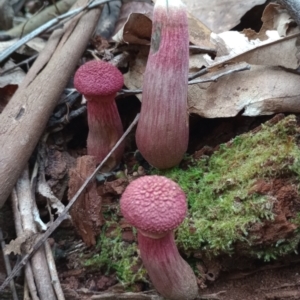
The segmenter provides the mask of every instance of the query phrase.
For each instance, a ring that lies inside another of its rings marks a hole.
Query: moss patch
[[[105,275],[115,273],[119,282],[123,283],[123,285],[129,287],[136,282],[141,281],[146,281],[146,270],[142,266],[137,254],[137,247],[136,243],[127,243],[122,240],[122,235],[120,226],[115,222],[108,221],[105,225],[101,234],[98,239],[97,248],[100,252],[85,261],[84,265],[93,269],[101,270]]]
[[[289,116],[276,124],[266,123],[255,133],[251,132],[237,137],[227,144],[221,145],[217,151],[209,158],[193,161],[187,169],[174,168],[167,171],[155,171],[155,173],[169,177],[178,183],[187,195],[189,206],[189,215],[177,231],[177,241],[180,247],[187,251],[196,251],[212,257],[221,254],[233,254],[238,248],[244,254],[269,260],[296,250],[299,240],[298,230],[299,220],[295,210],[299,203],[298,189],[299,185],[299,162],[300,152],[297,139],[298,131],[295,116]],[[272,237],[272,226],[276,226],[276,221],[281,222],[280,235],[274,232]],[[286,212],[278,220],[280,209]],[[266,231],[269,235],[266,240],[263,235]],[[290,187],[285,191],[281,191],[286,187]],[[278,192],[282,192],[279,198]]]
[[[221,255],[245,255],[268,261],[296,251],[300,238],[298,227],[300,223],[299,173],[300,171],[298,139],[298,127],[294,116],[289,116],[275,124],[269,123],[262,125],[260,129],[237,137],[228,143],[220,146],[211,157],[206,157],[199,160],[185,159],[189,166],[183,169],[178,167],[165,171],[153,170],[152,174],[164,175],[176,181],[186,193],[189,206],[188,216],[177,231],[177,243],[181,250],[187,254],[198,254],[211,258]],[[117,277],[125,286],[129,287],[137,281],[146,281],[146,270],[142,268],[137,253],[137,246],[135,242],[129,243],[123,241],[121,228],[118,222],[117,211],[106,216],[106,224],[98,241],[98,253],[86,261],[84,265],[100,270],[104,273],[116,273]]]

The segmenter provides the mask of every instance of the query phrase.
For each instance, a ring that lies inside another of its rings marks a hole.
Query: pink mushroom
[[[96,162],[100,163],[123,134],[123,128],[116,104],[115,99],[116,93],[122,88],[124,81],[122,73],[117,68],[111,64],[100,60],[94,60],[86,63],[79,68],[75,74],[74,81],[74,86],[87,99],[87,111],[89,131],[87,141],[87,154],[96,157]],[[124,144],[122,144],[115,151],[106,165],[107,170],[111,169],[119,163],[122,157],[124,150]]]
[[[146,160],[152,165],[157,168],[162,169],[170,168],[180,163],[188,147],[189,129],[187,107],[188,78],[189,64],[189,42],[188,21],[186,11],[183,3],[179,0],[157,0],[154,7],[151,46],[143,81],[142,105],[140,119],[137,127],[136,136],[136,142],[139,150]]]
[[[173,230],[182,222],[186,215],[187,207],[185,194],[179,186],[171,180],[162,176],[154,176],[140,177],[129,184],[122,196],[120,202],[122,213],[127,221],[138,229],[138,241],[141,257],[153,284],[156,289],[160,294],[168,299],[175,300],[188,300],[196,298],[198,294],[198,290],[196,278],[190,266],[183,259],[179,253],[174,240],[174,234]]]

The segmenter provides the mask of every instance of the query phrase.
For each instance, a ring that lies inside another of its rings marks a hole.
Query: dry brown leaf
[[[212,60],[209,56],[205,56],[208,65],[213,66],[230,61],[240,62],[244,61],[251,64],[260,65],[278,66],[279,65],[288,68],[295,69],[299,66],[298,59],[298,50],[297,45],[300,33],[296,33],[291,36],[280,38],[277,31],[268,31],[269,39],[264,41],[256,40],[249,41],[247,37],[242,33],[230,31],[217,35],[212,34],[213,39],[218,49],[218,53],[222,53],[224,56],[219,56]]]
[[[294,22],[285,9],[277,4],[269,4],[264,11],[262,18],[263,26],[258,34],[252,30],[246,30],[242,33],[234,31],[229,31],[218,34],[212,34],[211,38],[217,49],[217,57],[212,61],[210,57],[206,56],[208,64],[213,66],[217,64],[231,60],[238,62],[245,62],[256,65],[281,66],[296,69],[298,66],[298,50],[297,46],[300,29],[294,26]]]
[[[251,70],[232,74],[221,78],[216,82],[200,84],[189,86],[188,102],[189,112],[194,113],[206,118],[229,117],[233,117],[243,111],[243,116],[251,116],[266,115],[281,112],[300,112],[300,107],[299,103],[300,95],[299,75],[288,72],[278,67],[256,66],[252,66]]]
[[[193,13],[194,16],[200,20],[209,28],[213,31],[217,33],[232,29],[234,27],[239,23],[242,16],[248,11],[256,5],[260,5],[266,2],[266,0],[254,0],[250,1],[240,0],[222,0],[224,1],[216,0],[182,0],[187,6],[189,11]]]
[[[137,2],[134,1],[126,3],[122,6],[120,18],[116,26],[115,33],[113,37],[113,40],[119,43],[139,44],[144,45],[150,45],[152,26],[152,20],[153,6],[148,3],[144,2]],[[214,45],[210,41],[210,35],[211,31],[202,23],[196,18],[192,14],[188,13],[188,21],[190,37],[190,42],[198,46],[208,48],[214,48]]]
[[[262,41],[268,39],[267,31],[272,30],[276,30],[280,37],[284,37],[290,34],[292,27],[293,21],[291,17],[288,13],[287,10],[280,5],[273,3],[269,3],[266,7],[263,13],[262,18],[263,25],[258,33],[253,30],[249,29],[244,30],[243,33],[250,39],[259,39]]]
[[[100,232],[103,222],[101,210],[102,201],[100,196],[98,195],[97,190],[96,181],[93,179],[71,208],[70,213],[75,227],[85,243],[89,246],[96,244],[96,237]],[[87,178],[96,169],[96,159],[92,156],[82,156],[77,159],[76,167],[70,170],[70,179],[69,184],[68,199],[71,199],[82,185]]]
[[[113,40],[120,43],[126,43],[146,45],[150,45],[150,40],[152,27],[152,23],[151,19],[153,10],[153,6],[151,4],[144,2],[140,2],[132,1],[122,5],[122,7],[118,23],[117,23]]]
[[[190,13],[188,11],[188,24],[189,28],[190,42],[200,47],[213,48],[215,46],[211,43],[210,38],[211,30],[196,18]]]

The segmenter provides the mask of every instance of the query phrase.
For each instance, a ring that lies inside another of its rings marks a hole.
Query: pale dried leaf
[[[46,45],[46,41],[44,39],[37,37],[33,39],[26,43],[27,46],[32,49],[36,51],[37,52],[41,52],[45,46]]]
[[[231,31],[222,33],[218,35],[212,33],[212,38],[217,48],[219,53],[223,55],[216,57],[213,61],[208,55],[204,56],[208,64],[212,66],[233,60],[236,62],[244,61],[251,64],[275,66],[279,65],[288,68],[296,69],[299,65],[298,60],[298,51],[297,44],[300,34],[296,33],[291,36],[280,38],[278,32],[273,30],[274,31],[267,31],[268,39],[263,41],[257,40],[250,40],[242,33]]]
[[[189,86],[188,97],[188,105],[190,113],[194,113],[206,118],[229,117],[235,116],[243,111],[243,116],[250,116],[267,115],[282,112],[291,112],[296,113],[300,112],[300,107],[299,103],[300,95],[299,75],[288,72],[278,67],[256,66],[252,66],[250,71],[246,71],[232,74],[221,78],[216,82],[200,84]]]
[[[16,68],[0,76],[0,88],[2,88],[9,85],[18,85],[21,83],[25,76],[25,73],[21,68],[17,67]],[[15,67],[15,64],[10,60],[6,62],[3,68],[0,68],[0,72],[10,69],[13,67]]]
[[[24,230],[24,232],[18,237],[14,240],[11,240],[9,244],[7,245],[6,246],[4,252],[5,255],[10,255],[8,254],[13,253],[16,255],[21,255],[22,253],[21,249],[22,245],[30,239],[34,234],[35,233],[29,230]]]
[[[39,180],[38,185],[38,193],[45,197],[45,198],[49,200],[50,204],[52,209],[55,209],[57,214],[59,215],[64,211],[65,207],[61,202],[53,193],[49,186],[45,181],[41,180]]]
[[[224,1],[216,0],[182,0],[187,5],[188,9],[191,13],[200,20],[209,28],[214,32],[219,33],[231,29],[240,23],[240,20],[243,15],[252,8],[257,5],[260,5],[266,2],[266,0],[254,0],[250,1],[238,0],[222,0]]]
[[[264,40],[268,39],[266,32],[272,30],[276,30],[281,38],[291,34],[291,30],[294,28],[292,26],[294,22],[290,15],[288,14],[287,10],[280,5],[273,3],[269,3],[266,7],[263,13],[262,18],[263,25],[258,33],[250,29],[247,29],[243,31],[249,39],[257,39]]]
[[[259,34],[250,29],[245,30],[241,33],[234,31],[229,31],[218,34],[212,33],[211,36],[213,42],[217,49],[217,56],[213,61],[209,56],[205,56],[207,63],[213,66],[220,63],[227,62],[232,59],[236,62],[245,62],[256,65],[281,66],[295,69],[299,66],[298,59],[298,45],[299,27],[293,26],[294,22],[285,9],[281,6],[277,4],[271,3],[264,10],[262,18],[263,24]]]
[[[210,48],[214,48],[214,46],[210,40],[210,38],[211,30],[196,18],[190,13],[188,11],[188,23],[190,39],[190,42],[200,47]]]

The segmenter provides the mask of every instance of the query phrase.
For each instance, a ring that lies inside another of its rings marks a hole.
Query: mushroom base
[[[196,278],[190,266],[183,260],[178,251],[174,239],[174,233],[170,232],[162,238],[156,239],[144,236],[139,231],[138,236],[138,240],[141,257],[150,277],[151,280],[156,290],[164,297],[171,300],[191,300],[196,298],[198,294],[198,288]]]

